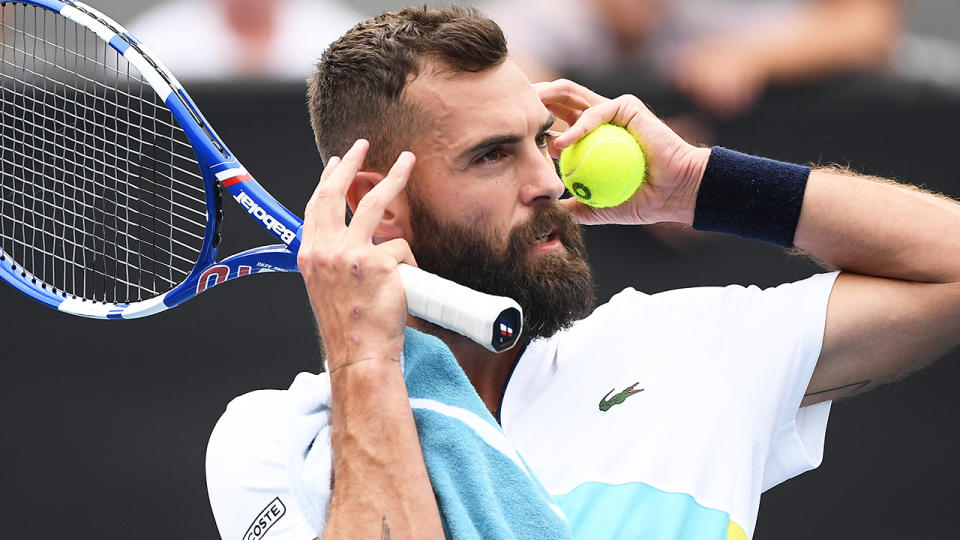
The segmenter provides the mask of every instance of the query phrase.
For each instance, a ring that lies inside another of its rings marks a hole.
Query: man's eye
[[[489,163],[498,161],[503,158],[504,154],[501,149],[495,149],[483,154],[477,158],[476,162],[481,163]]]
[[[536,143],[539,148],[546,148],[547,146],[547,139],[548,135],[545,131],[545,133],[538,135],[535,140]]]

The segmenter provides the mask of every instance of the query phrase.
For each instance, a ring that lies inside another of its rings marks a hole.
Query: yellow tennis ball
[[[583,203],[596,207],[609,207],[618,206],[630,198],[644,181],[646,170],[646,161],[638,142],[625,128],[610,124],[602,124],[581,139],[563,150],[559,161],[562,180],[569,191]]]

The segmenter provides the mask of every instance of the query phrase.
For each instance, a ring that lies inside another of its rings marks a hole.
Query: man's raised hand
[[[344,222],[346,193],[361,167],[369,146],[368,141],[360,140],[340,159],[335,157],[330,160],[313,195],[306,206],[301,246],[298,255],[298,266],[303,277],[320,332],[328,352],[337,352],[327,357],[328,369],[332,372],[344,363],[360,358],[391,356],[398,357],[402,347],[407,310],[405,297],[397,267],[399,263],[416,264],[405,240],[397,239],[374,245],[373,236],[387,206],[404,188],[415,161],[413,154],[406,152],[402,153],[388,174],[361,199],[349,227]]]
[[[691,224],[699,184],[710,150],[690,145],[648,110],[639,99],[631,95],[624,95],[614,99],[605,98],[580,85],[564,79],[535,84],[534,89],[547,108],[571,127],[551,141],[550,154],[556,159],[562,149],[572,144],[600,125],[606,123],[624,126],[639,141],[647,159],[647,179],[630,200],[614,208],[594,208],[572,198],[562,201],[583,224],[648,224],[667,221]]]

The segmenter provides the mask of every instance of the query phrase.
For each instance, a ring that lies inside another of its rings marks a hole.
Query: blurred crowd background
[[[960,25],[960,3],[950,0],[549,0],[482,0],[473,3],[502,23],[513,49],[534,80],[572,74],[598,74],[617,69],[644,67],[655,78],[689,94],[699,105],[717,112],[734,113],[750,106],[768,84],[788,83],[847,70],[883,69],[900,75],[960,84]],[[288,65],[299,63],[299,56],[339,35],[345,24],[372,14],[410,4],[399,0],[102,0],[95,3],[153,45],[184,78],[218,79],[235,77],[300,78]],[[205,72],[190,67],[208,60],[224,61],[232,66]],[[275,54],[278,49],[297,39],[293,59]],[[210,48],[207,53],[197,53],[196,42]]]
[[[480,0],[475,4],[503,26],[514,57],[533,82],[568,77],[611,97],[624,93],[638,94],[692,143],[717,144],[721,126],[751,114],[757,104],[771,94],[806,85],[849,87],[848,79],[925,83],[953,90],[960,89],[960,29],[946,21],[960,20],[960,3],[943,0],[491,0]],[[284,0],[172,0],[154,3],[118,2],[130,16],[129,29],[151,47],[183,81],[194,82],[269,81],[298,83],[307,77],[320,51],[354,22],[379,11],[406,6],[399,1]],[[648,230],[669,242],[686,242],[698,236],[664,224]]]
[[[634,93],[690,140],[800,163],[845,165],[861,172],[897,178],[960,198],[960,181],[953,161],[960,123],[960,3],[955,0],[487,0],[475,4],[502,24],[516,58],[534,81],[566,76],[609,96]],[[298,371],[319,369],[313,324],[298,276],[277,276],[245,280],[218,288],[177,309],[147,320],[107,323],[64,317],[0,287],[0,303],[21,314],[6,321],[4,377],[0,378],[1,485],[5,485],[3,538],[49,538],[66,534],[83,538],[215,538],[203,477],[203,454],[211,428],[230,398],[253,389],[287,387]],[[143,40],[181,79],[222,138],[260,181],[293,211],[299,212],[321,170],[304,107],[304,81],[324,47],[362,17],[407,4],[392,0],[88,0]],[[833,406],[824,465],[765,494],[756,539],[955,538],[956,484],[960,483],[957,382],[960,378],[960,355],[955,354],[905,381]],[[602,301],[628,285],[650,293],[678,287],[735,283],[769,286],[818,271],[812,263],[769,246],[669,226],[588,228],[587,239]],[[269,241],[256,226],[228,205],[223,254]]]

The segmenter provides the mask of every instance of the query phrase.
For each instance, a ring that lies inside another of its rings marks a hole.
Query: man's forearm
[[[950,199],[885,180],[862,177],[833,169],[820,169],[812,172],[807,184],[794,242],[797,247],[833,267],[860,274],[920,282],[937,283],[960,282],[960,205]]]
[[[303,233],[297,260],[325,348],[332,393],[332,417],[333,491],[325,538],[384,538],[394,534],[407,538],[432,538],[442,535],[440,517],[425,466],[399,360],[404,344],[406,301],[397,264],[416,264],[408,245],[400,239],[373,245],[372,240],[388,206],[404,188],[416,159],[410,152],[402,152],[386,176],[367,183],[362,191],[353,191],[355,213],[348,227],[344,225],[344,210],[349,188],[361,170],[370,143],[361,139],[341,158],[331,157],[305,210]]]
[[[797,248],[833,267],[845,271],[837,280],[828,303],[821,353],[803,402],[809,404],[851,395],[901,377],[932,362],[960,342],[960,203],[913,187],[833,169],[814,170],[714,149],[699,181],[694,225],[704,230],[726,232]]]
[[[913,187],[832,170],[816,170],[809,178],[795,238],[796,246],[829,265],[849,272],[839,277],[830,298],[821,355],[802,404],[849,396],[900,378],[931,363],[960,342],[960,203]]]
[[[334,482],[330,518],[323,538],[437,538],[443,536],[439,513],[424,462],[399,362],[399,355],[382,355],[335,362],[337,366],[330,375],[333,394],[332,442],[334,459],[333,468]]]

